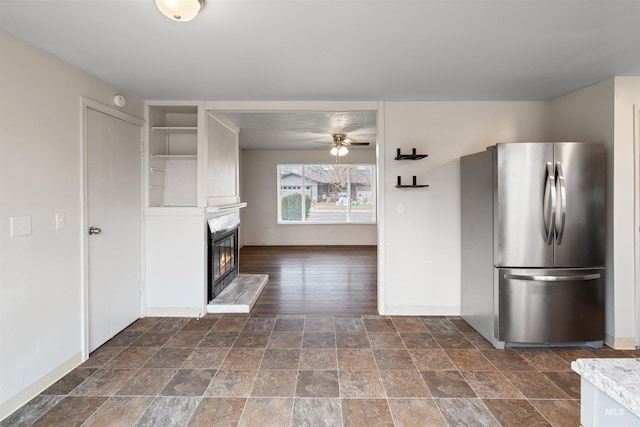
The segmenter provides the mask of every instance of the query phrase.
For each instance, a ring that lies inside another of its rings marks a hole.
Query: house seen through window
[[[375,165],[336,164],[322,165],[297,165],[287,164],[278,166],[278,223],[375,223],[376,219],[375,182]]]

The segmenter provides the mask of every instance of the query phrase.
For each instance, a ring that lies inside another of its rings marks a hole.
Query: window
[[[278,165],[278,223],[375,223],[376,219],[375,188],[375,165],[370,165],[329,164],[331,165]]]

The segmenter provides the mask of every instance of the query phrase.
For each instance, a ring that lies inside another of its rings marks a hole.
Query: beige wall
[[[81,96],[87,97],[106,105],[112,105],[113,95],[121,91],[75,68],[4,33],[0,32],[0,240],[0,419],[64,373],[80,361],[83,342],[83,314],[81,227]],[[14,216],[32,216],[32,232],[30,236],[9,238],[10,218]],[[143,118],[143,101],[127,95],[126,112]],[[66,229],[55,231],[55,212],[65,212]]]
[[[639,192],[635,185],[634,164],[639,155],[634,146],[634,117],[634,107],[640,106],[640,77],[616,77],[614,89],[615,93],[614,156],[614,181],[613,186],[614,198],[613,205],[614,237],[615,323],[615,347],[620,348],[634,348],[633,337],[638,338],[638,319],[635,319],[637,298],[636,293],[635,270],[638,254],[634,249],[634,240],[638,232],[638,224],[635,224],[635,202]]]
[[[635,305],[636,301],[634,279],[635,274],[634,249],[634,202],[634,130],[633,115],[634,105],[640,105],[640,77],[615,77],[566,95],[552,102],[552,123],[553,135],[556,140],[582,140],[590,142],[603,142],[607,144],[607,248],[606,267],[607,271],[606,304],[606,339],[608,344],[617,348],[630,348],[634,347],[635,321]]]
[[[613,218],[612,212],[613,200],[614,140],[614,79],[609,79],[559,98],[551,102],[553,139],[560,141],[573,141],[600,142],[606,144],[606,166],[607,176],[606,191],[607,221],[606,232],[607,236],[606,253],[606,334],[614,335],[614,300]]]
[[[384,146],[383,150],[385,174],[379,186],[384,186],[384,254],[386,314],[456,315],[460,310],[460,213],[459,160],[460,156],[484,150],[488,146],[500,142],[544,141],[549,139],[549,104],[545,102],[389,102],[384,105]],[[426,159],[414,161],[395,161],[396,149],[401,147],[403,154],[415,147],[421,153],[430,154]],[[395,189],[396,178],[399,174],[405,183],[416,174],[418,183],[431,185],[426,189]],[[403,213],[399,212],[398,205],[403,206]]]
[[[339,224],[335,225],[323,224],[319,225],[277,224],[277,217],[277,164],[319,164],[334,163],[336,159],[325,150],[243,150],[241,177],[242,187],[241,200],[247,203],[247,207],[242,210],[242,219],[243,239],[245,245],[377,245],[376,224]],[[375,150],[351,150],[342,163],[357,163],[376,164]]]

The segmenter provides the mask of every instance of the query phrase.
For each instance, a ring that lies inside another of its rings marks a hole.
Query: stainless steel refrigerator
[[[604,337],[605,189],[605,169],[604,148],[602,144],[570,142],[500,143],[482,152],[462,157],[460,163],[461,177],[461,316],[497,348],[509,346],[582,344],[601,348]]]

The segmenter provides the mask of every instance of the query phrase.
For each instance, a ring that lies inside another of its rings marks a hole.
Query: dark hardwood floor
[[[252,314],[347,314],[352,315],[377,314],[377,248],[373,246],[246,246],[241,249],[239,269],[241,274],[269,274],[269,281],[252,310]]]

